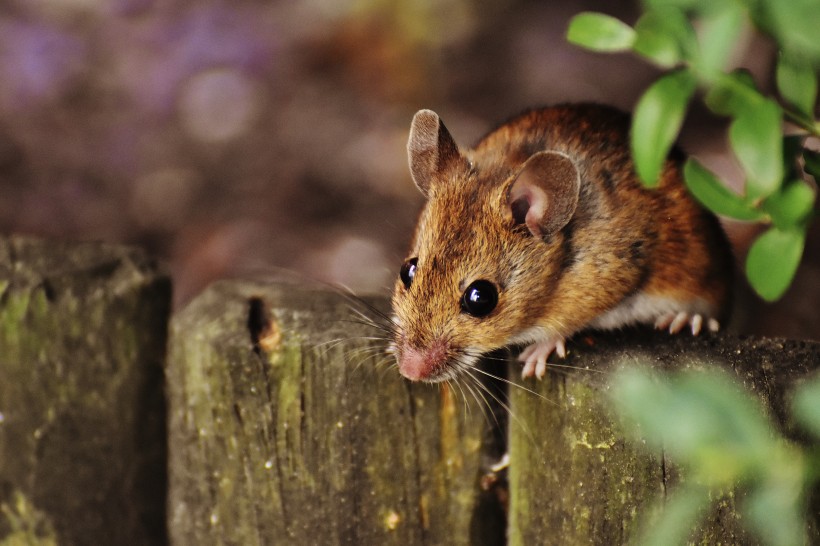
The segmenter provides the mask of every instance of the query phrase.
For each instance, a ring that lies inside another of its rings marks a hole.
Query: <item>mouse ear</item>
[[[573,161],[566,155],[556,152],[540,152],[533,155],[525,162],[509,190],[507,201],[513,218],[516,224],[525,224],[533,236],[541,238],[551,235],[565,226],[573,215],[578,204],[580,185],[580,175]]]
[[[437,114],[430,110],[420,110],[415,115],[412,122],[407,146],[410,170],[413,180],[422,193],[427,198],[431,186],[436,177],[459,162],[464,161],[454,140]]]

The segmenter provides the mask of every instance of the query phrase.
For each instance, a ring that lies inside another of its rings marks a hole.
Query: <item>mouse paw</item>
[[[525,363],[522,372],[522,378],[536,377],[538,379],[542,379],[546,373],[548,357],[554,352],[563,359],[566,355],[565,338],[557,338],[532,344],[525,348],[517,359]]]
[[[685,326],[689,326],[693,335],[697,335],[701,332],[705,322],[707,329],[712,332],[717,332],[720,328],[719,322],[713,318],[704,319],[703,315],[697,313],[693,314],[683,311],[679,312],[670,312],[660,316],[655,323],[655,328],[661,330],[668,330],[672,334],[678,334]]]

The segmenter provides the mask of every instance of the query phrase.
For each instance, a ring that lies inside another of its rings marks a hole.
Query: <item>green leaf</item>
[[[820,374],[816,374],[814,379],[803,385],[795,391],[792,403],[793,413],[795,419],[820,439]]]
[[[693,11],[702,14],[724,9],[725,5],[735,0],[644,0],[642,2],[646,9],[658,8],[673,7],[686,11]]]
[[[634,437],[644,436],[647,444],[650,448],[659,450],[663,448],[663,441],[666,422],[669,418],[668,406],[671,402],[668,383],[663,381],[662,377],[656,375],[646,370],[635,368],[625,368],[614,375],[611,383],[610,398],[622,421],[629,427],[637,426],[639,430],[634,430]],[[652,410],[656,404],[661,404],[656,411]]]
[[[752,7],[757,7],[752,12],[755,23],[773,36],[782,50],[799,52],[816,66],[820,65],[820,40],[818,40],[818,28],[820,28],[820,12],[817,5],[817,0],[793,0],[783,1],[771,0],[766,2],[753,2],[748,4]]]
[[[672,67],[693,55],[697,48],[696,36],[693,27],[681,10],[674,8],[659,8],[645,13],[637,22],[635,26],[636,35],[633,50],[637,53],[653,61],[663,67]]]
[[[712,81],[722,74],[738,41],[739,36],[744,24],[745,14],[741,4],[732,2],[725,4],[722,9],[708,14],[701,22],[699,35],[700,49],[700,56],[694,60],[695,70],[705,80]]]
[[[776,80],[778,89],[782,97],[798,109],[800,113],[810,119],[813,119],[814,107],[817,97],[818,85],[814,70],[810,62],[806,59],[796,55],[783,53],[779,58],[776,71]]]
[[[804,546],[805,523],[803,516],[803,497],[802,484],[797,475],[797,479],[787,480],[770,480],[761,484],[750,492],[744,502],[742,508],[752,527],[763,540],[765,544],[773,546]]]
[[[694,159],[689,159],[684,166],[684,176],[686,184],[690,191],[697,200],[709,209],[717,214],[745,221],[752,221],[759,220],[764,216],[741,196],[733,192],[718,180],[716,176]]]
[[[667,424],[668,435],[675,435],[686,427],[695,427],[699,429],[688,438],[675,438],[674,442],[665,442],[670,454],[680,453],[682,462],[688,456],[696,465],[697,473],[706,484],[717,485],[728,484],[750,469],[764,467],[776,446],[772,439],[773,428],[761,408],[759,401],[741,388],[724,372],[716,370],[680,372],[673,385],[677,396],[683,400],[692,417],[677,416],[680,426],[673,421]],[[702,410],[693,410],[693,406],[700,406]]]
[[[807,219],[813,208],[815,197],[814,190],[801,180],[794,180],[784,186],[780,191],[776,192],[763,202],[764,211],[768,212],[777,227],[784,230],[799,227]]]
[[[648,88],[636,105],[631,130],[631,147],[637,173],[645,185],[652,187],[656,186],[663,165],[682,124],[688,102],[695,91],[696,80],[689,70],[682,69],[665,75]]]
[[[766,464],[775,446],[772,440],[771,427],[756,401],[739,388],[725,373],[714,371],[691,371],[678,374],[670,381],[665,381],[644,371],[627,369],[614,375],[612,383],[612,399],[618,412],[627,424],[637,424],[648,446],[662,449],[677,462],[688,467],[691,476],[707,486],[725,486]]]
[[[604,14],[592,12],[583,12],[573,17],[570,22],[567,33],[567,40],[572,43],[592,50],[605,52],[622,51],[630,49],[635,39],[635,31],[630,27],[618,19]]]
[[[746,261],[746,275],[754,289],[764,300],[773,301],[781,297],[789,286],[795,274],[802,255],[805,241],[805,231],[798,229],[782,230],[777,227],[772,227],[758,238],[750,248]]]
[[[729,127],[729,137],[732,148],[747,175],[747,195],[752,198],[765,197],[777,190],[783,180],[783,148],[781,127],[782,111],[774,101],[767,99],[753,111],[742,111]]]
[[[765,97],[760,94],[750,73],[744,69],[738,69],[730,73],[719,76],[706,94],[704,100],[708,108],[716,114],[730,116],[737,116],[745,112],[753,111],[765,101]]]

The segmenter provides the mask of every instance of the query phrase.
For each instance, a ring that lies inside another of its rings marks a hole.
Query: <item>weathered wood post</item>
[[[165,521],[166,477],[166,430],[162,379],[171,296],[170,278],[139,250],[102,244],[49,242],[23,237],[0,238],[0,541],[4,544],[163,544],[167,542]]]
[[[820,343],[726,336],[697,338],[642,332],[626,332],[615,334],[590,336],[576,340],[565,363],[569,367],[551,371],[542,383],[516,381],[521,385],[537,393],[511,388],[511,409],[519,418],[510,422],[510,491],[509,536],[511,545],[609,545],[626,543],[653,499],[666,494],[681,477],[670,461],[651,456],[625,438],[606,399],[609,373],[624,364],[638,364],[662,370],[695,369],[710,365],[729,370],[741,383],[755,393],[788,433],[791,429],[786,410],[788,401],[785,397],[795,382],[820,368]],[[757,544],[742,528],[733,495],[717,500],[704,525],[692,536],[697,544]],[[820,543],[820,512],[809,515],[813,543]]]
[[[503,522],[495,527],[502,536],[489,534],[479,486],[485,418],[477,411],[466,412],[449,388],[409,384],[377,360],[384,357],[384,344],[370,339],[379,332],[356,323],[347,299],[331,291],[267,283],[224,281],[213,285],[173,319],[171,353],[167,374],[170,405],[170,531],[174,544],[362,544],[373,545],[492,544],[503,538]]]

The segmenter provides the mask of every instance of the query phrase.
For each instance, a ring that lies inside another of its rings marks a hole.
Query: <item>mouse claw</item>
[[[655,328],[659,330],[666,330],[670,325],[676,316],[676,313],[672,312],[668,312],[658,317],[655,322]]]
[[[701,331],[703,322],[703,318],[700,314],[696,314],[691,318],[690,323],[691,331],[694,336],[697,336]]]
[[[661,330],[668,330],[670,334],[676,334],[682,331],[688,325],[693,335],[697,336],[702,332],[705,321],[706,328],[711,332],[717,332],[720,328],[719,322],[713,318],[704,319],[703,315],[699,314],[692,314],[683,311],[679,312],[672,312],[666,313],[657,318],[655,322],[655,328]]]
[[[676,334],[680,332],[683,328],[689,321],[689,315],[685,312],[679,312],[674,318],[669,326],[669,332],[672,334]]]
[[[567,353],[565,343],[565,339],[561,339],[544,341],[532,344],[525,348],[518,357],[518,360],[524,362],[522,373],[522,379],[534,377],[540,380],[546,375],[547,365],[547,360],[554,351],[560,358],[565,358]]]

